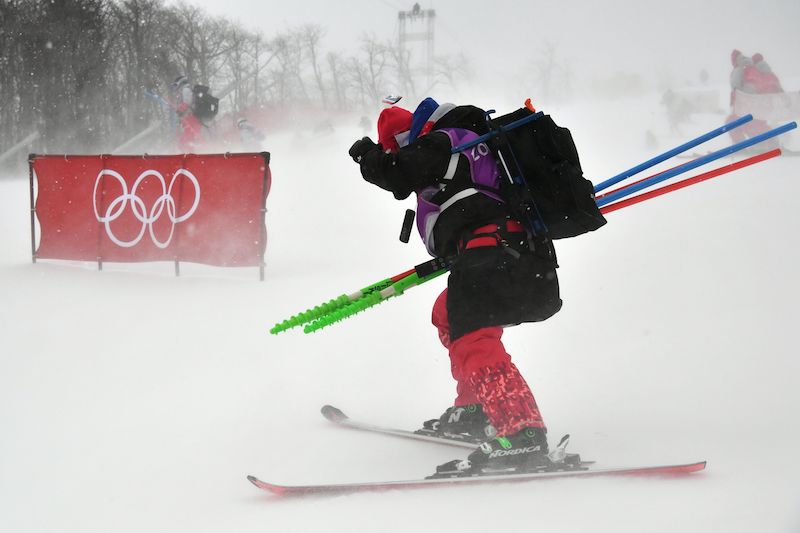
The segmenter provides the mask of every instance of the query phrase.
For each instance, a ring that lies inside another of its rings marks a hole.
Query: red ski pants
[[[545,427],[533,394],[506,351],[501,341],[503,327],[484,327],[468,333],[451,342],[447,310],[447,288],[439,296],[433,306],[432,321],[437,328],[440,340],[449,352],[452,374],[457,383],[457,395],[455,406],[479,403],[500,436],[511,435],[527,427]]]

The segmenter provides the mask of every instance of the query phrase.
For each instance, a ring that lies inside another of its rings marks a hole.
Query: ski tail
[[[328,420],[335,423],[342,423],[348,420],[350,418],[339,409],[333,406],[329,405],[324,405],[321,409],[322,415]]]

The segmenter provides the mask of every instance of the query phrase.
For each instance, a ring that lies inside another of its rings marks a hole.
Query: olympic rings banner
[[[268,153],[152,156],[115,156],[111,155],[75,156],[35,155],[30,158],[31,182],[31,199],[40,227],[40,241],[37,249],[32,227],[33,258],[61,259],[106,262],[180,261],[220,266],[262,266],[267,237],[264,217],[271,180]],[[34,203],[33,179],[39,188]]]

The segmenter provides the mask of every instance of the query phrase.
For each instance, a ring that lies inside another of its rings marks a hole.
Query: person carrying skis
[[[555,253],[551,240],[544,236],[533,237],[513,215],[499,193],[501,176],[495,158],[485,142],[454,155],[450,150],[489,131],[484,110],[468,105],[439,104],[427,97],[413,113],[396,106],[382,110],[378,120],[378,144],[366,136],[353,144],[349,151],[366,181],[392,193],[400,201],[415,192],[417,199],[417,226],[423,241],[431,256],[447,259],[451,266],[447,286],[433,305],[432,320],[442,344],[448,350],[457,394],[454,404],[438,418],[425,423],[425,431],[482,443],[479,449],[470,454],[466,461],[453,461],[439,467],[437,471],[478,471],[488,468],[512,468],[523,471],[549,462],[545,423],[530,388],[502,344],[503,327],[548,319],[561,308]]]
[[[178,149],[184,152],[191,152],[196,151],[202,139],[202,124],[193,113],[192,109],[193,101],[193,93],[188,78],[180,74],[170,85],[170,94],[167,101],[171,111],[170,121]]]

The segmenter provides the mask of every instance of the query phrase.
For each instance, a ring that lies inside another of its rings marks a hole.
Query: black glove
[[[378,148],[379,145],[374,142],[368,137],[364,137],[354,143],[349,150],[349,154],[355,162],[360,164],[364,155],[373,150]]]

